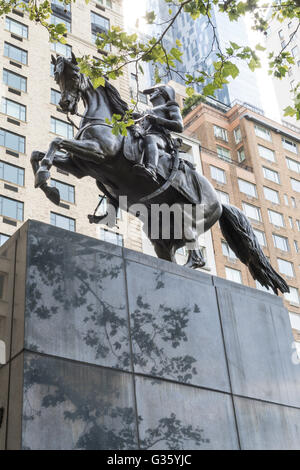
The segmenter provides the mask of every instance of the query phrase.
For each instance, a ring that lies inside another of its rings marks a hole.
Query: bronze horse
[[[157,171],[158,182],[142,179],[131,170],[137,161],[135,156],[128,154],[128,148],[138,147],[130,129],[128,139],[120,135],[114,136],[107,120],[111,121],[113,114],[124,115],[129,108],[121,98],[117,90],[106,80],[105,85],[94,89],[90,81],[85,75],[81,74],[74,55],[69,59],[61,57],[51,59],[55,66],[55,79],[61,90],[60,107],[67,113],[76,114],[80,98],[84,101],[85,109],[77,135],[74,139],[56,138],[51,142],[47,153],[36,151],[32,153],[31,161],[35,177],[35,187],[40,187],[53,203],[59,204],[60,198],[58,190],[47,184],[52,164],[57,167],[70,173],[79,178],[90,176],[96,180],[97,185],[108,198],[111,204],[117,208],[120,196],[126,195],[128,199],[128,207],[140,207],[143,200],[146,212],[135,210],[147,229],[147,233],[159,258],[175,262],[175,254],[178,249],[192,242],[196,243],[199,235],[209,230],[218,220],[225,239],[238,258],[247,265],[254,279],[267,288],[271,287],[275,293],[289,291],[287,284],[274,270],[262,251],[248,220],[240,210],[230,205],[221,205],[214,189],[208,180],[181,161],[181,169],[176,166],[176,158],[171,158],[166,151],[162,151]],[[168,239],[164,234],[163,224],[159,222],[159,234],[153,238],[151,228],[154,222],[151,216],[151,208],[153,204],[182,207],[182,213],[186,214],[186,207],[192,207],[185,219],[185,227],[181,239],[175,236],[175,221],[171,219],[172,228]],[[196,244],[189,252],[188,267],[197,268],[205,264],[201,253]],[[68,153],[61,154],[60,149]],[[160,191],[160,186],[166,189]],[[201,206],[202,210],[196,210]]]

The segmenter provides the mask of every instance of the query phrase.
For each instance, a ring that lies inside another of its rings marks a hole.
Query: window
[[[27,91],[27,78],[24,77],[20,75],[10,71],[4,68],[3,73],[3,82],[8,86],[17,90],[25,92]]]
[[[211,174],[212,179],[213,179],[220,183],[225,184],[226,182],[226,175],[225,171],[219,168],[212,166],[210,166]]]
[[[226,277],[227,281],[228,280],[242,284],[242,279],[241,272],[238,270],[227,267],[225,267]]]
[[[19,22],[10,18],[6,17],[6,29],[12,33],[26,39],[28,38],[28,28],[26,25]]]
[[[60,120],[53,117],[51,117],[51,131],[54,133],[62,136],[69,139],[73,138],[73,126],[70,124]]]
[[[293,57],[296,58],[299,54],[299,50],[298,46],[296,46],[292,48],[291,52]]]
[[[247,195],[251,197],[257,198],[257,194],[256,185],[252,183],[248,182],[244,180],[238,179],[238,183],[240,191]]]
[[[91,12],[91,22],[92,32],[97,33],[105,32],[109,31],[110,27],[110,21],[109,19],[102,16],[93,12]]]
[[[58,55],[62,55],[68,58],[71,58],[72,51],[72,47],[66,44],[63,44],[59,42],[55,42],[57,43],[51,43],[52,50],[56,52]]]
[[[257,221],[261,221],[261,213],[259,208],[255,206],[242,202],[243,211],[246,215],[248,217],[252,219]]]
[[[0,177],[2,180],[22,186],[24,186],[24,178],[25,170],[22,168],[10,164],[6,162],[0,161]]]
[[[102,201],[96,213],[97,216],[105,215],[108,211],[108,209],[112,210],[114,208],[110,207],[110,209],[108,206],[107,199],[105,196],[102,200],[102,195],[101,197]],[[120,207],[119,207],[116,215],[117,219],[121,219],[122,215],[122,213]]]
[[[59,102],[61,98],[61,93],[59,91],[52,89],[51,90],[51,103],[57,106],[59,105]]]
[[[291,323],[292,329],[298,330],[300,333],[300,315],[298,314],[292,313],[294,312],[289,312],[290,319]]]
[[[241,163],[246,159],[245,154],[244,148],[243,147],[239,149],[238,148],[237,154],[238,152],[238,161]]]
[[[291,197],[292,207],[295,208],[296,208],[296,199],[293,197]]]
[[[256,287],[258,290],[272,294],[273,294],[273,291],[272,290],[267,288],[268,287],[263,286],[259,283],[260,282],[256,280]]]
[[[230,204],[230,201],[229,194],[225,192],[218,190],[216,190],[217,195],[220,203],[223,204]]]
[[[223,159],[229,161],[227,160],[231,161],[231,155],[229,150],[223,147],[219,146],[217,146],[217,153],[219,157]]]
[[[296,220],[296,224],[298,229],[299,232],[300,230],[300,220]]]
[[[256,236],[260,245],[265,247],[267,246],[266,241],[265,233],[262,231],[255,229],[253,229],[254,233]]]
[[[258,144],[258,148],[260,157],[264,158],[272,162],[275,162],[275,152],[272,150],[263,146],[259,145]]]
[[[222,242],[222,249],[223,255],[229,258],[229,259],[236,260],[237,258],[234,252],[232,251],[227,242],[223,241]]]
[[[293,221],[292,217],[288,217],[289,219],[289,223],[291,228],[293,229],[294,227]]]
[[[56,188],[59,190],[62,201],[66,201],[71,203],[75,203],[75,187],[66,183],[61,182],[53,179],[51,179],[51,186]]]
[[[300,181],[296,180],[292,178],[291,179],[291,185],[293,190],[297,192],[300,192]]]
[[[266,140],[270,142],[272,141],[272,139],[271,134],[269,130],[261,126],[257,125],[255,125],[255,132],[256,136],[257,136]]]
[[[278,35],[281,40],[284,38],[283,32],[281,29],[279,32],[278,30]]]
[[[237,127],[234,131],[234,136],[236,144],[240,143],[242,140],[241,130],[240,127]]]
[[[290,251],[289,246],[288,238],[278,235],[274,234],[273,235],[274,246],[282,251],[286,251],[286,252]]]
[[[284,201],[286,206],[289,206],[289,202],[288,195],[284,194]]]
[[[2,113],[7,114],[7,115],[23,121],[26,121],[26,106],[11,100],[7,98],[2,98],[2,104],[1,109]]]
[[[264,187],[264,194],[265,198],[275,204],[280,204],[279,194],[278,191],[272,189],[267,187]]]
[[[108,8],[112,8],[112,0],[106,0],[106,5]],[[104,6],[104,4],[105,0],[96,0],[97,2],[98,3],[99,3]]]
[[[280,227],[284,227],[284,218],[282,214],[280,213],[269,209],[268,211],[269,217],[270,222],[274,225]]]
[[[184,256],[187,256],[187,249],[185,246],[180,248],[176,251],[176,255],[177,254]]]
[[[287,301],[293,304],[299,305],[299,294],[298,289],[291,286],[289,286],[290,292],[288,293],[284,293],[284,296]]]
[[[10,237],[7,235],[0,233],[0,246],[2,246]]]
[[[23,202],[18,201],[0,195],[0,215],[5,216],[19,221],[23,221],[23,209],[24,205]]]
[[[296,154],[298,153],[297,149],[297,145],[293,142],[285,138],[282,138],[282,144],[285,149],[290,151]]]
[[[71,32],[71,23],[65,19],[61,18],[58,16],[52,13],[50,23],[56,25],[61,23],[65,25],[67,32]]]
[[[114,244],[119,246],[123,246],[123,238],[120,234],[103,229],[101,229],[100,232],[100,239],[106,242]]]
[[[218,126],[214,125],[214,135],[215,137],[223,140],[227,142],[228,142],[228,137],[227,130]]]
[[[0,129],[0,145],[17,152],[25,153],[25,137],[21,136],[3,129]]]
[[[299,248],[298,243],[295,239],[294,244],[295,250],[298,254],[299,251]]]
[[[294,271],[293,263],[290,262],[285,260],[281,259],[278,258],[277,260],[280,273],[292,278],[293,278],[295,274]]]
[[[68,230],[74,232],[75,230],[75,221],[74,219],[51,212],[50,215],[50,221],[51,225]]]
[[[4,44],[4,56],[5,56],[11,59],[19,62],[25,65],[27,64],[27,58],[28,54],[26,50],[21,49],[6,42]]]
[[[66,4],[65,2],[61,2],[60,0],[51,0],[51,6],[53,7],[54,5],[59,8],[64,10],[65,12],[69,13],[71,12],[71,8],[70,4]]]
[[[263,173],[265,178],[269,180],[278,184],[280,184],[279,172],[278,174],[278,172],[265,167],[263,167]]]
[[[294,160],[287,157],[286,158],[287,165],[289,169],[298,173],[300,173],[300,163]]]

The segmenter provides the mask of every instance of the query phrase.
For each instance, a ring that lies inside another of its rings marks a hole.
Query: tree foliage
[[[239,69],[238,65],[240,61],[246,62],[251,72],[261,66],[260,53],[265,48],[258,44],[253,48],[232,42],[223,50],[220,45],[216,29],[212,17],[212,11],[213,7],[226,16],[233,22],[249,13],[252,17],[254,30],[266,35],[270,21],[276,21],[281,22],[295,19],[295,27],[288,41],[278,53],[273,52],[269,53],[269,73],[279,79],[285,77],[290,67],[294,62],[294,58],[287,48],[299,29],[300,23],[300,0],[277,1],[263,5],[259,0],[163,0],[169,5],[169,15],[158,35],[142,39],[136,34],[129,34],[117,26],[111,26],[110,30],[104,33],[98,34],[96,44],[99,50],[105,50],[106,45],[110,44],[110,52],[97,59],[88,55],[78,58],[81,71],[90,77],[95,87],[105,84],[103,77],[114,80],[124,75],[127,66],[133,63],[137,76],[144,73],[144,64],[153,64],[155,71],[154,77],[156,83],[167,80],[172,74],[178,75],[185,83],[188,96],[192,97],[195,92],[194,87],[199,84],[202,89],[202,96],[212,96],[227,83],[239,75]],[[165,39],[168,32],[180,15],[185,12],[189,14],[193,20],[204,17],[213,34],[209,54],[201,59],[203,64],[210,56],[214,57],[213,66],[209,72],[203,68],[185,73],[180,72],[178,66],[182,61],[183,52],[181,43],[178,38],[173,46],[169,51],[166,47]],[[50,41],[58,41],[65,43],[66,26],[62,23],[54,25],[50,23],[51,11],[51,1],[25,0],[0,1],[0,15],[4,15],[15,9],[21,9],[26,11],[32,21],[39,23],[48,30]],[[286,115],[296,116],[300,120],[300,84],[296,84],[293,91],[294,105],[286,108]],[[121,132],[126,133],[126,127],[132,124],[131,114],[135,109],[137,103],[133,101],[131,110],[126,117],[127,125],[122,124],[123,119],[115,116],[113,124],[116,133]],[[157,19],[153,11],[148,11],[145,16],[147,23],[152,24],[156,23]],[[62,4],[69,5],[73,0],[59,0]],[[137,97],[139,86],[137,81]]]

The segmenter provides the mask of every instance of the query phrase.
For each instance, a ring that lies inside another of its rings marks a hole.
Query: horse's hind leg
[[[201,268],[205,266],[206,262],[200,248],[193,250],[189,250],[189,254],[187,264],[186,262],[185,267],[188,267],[194,269]]]
[[[176,248],[167,240],[160,240],[156,241],[152,241],[153,246],[158,258],[168,261],[177,263],[176,262],[175,256],[176,250]]]

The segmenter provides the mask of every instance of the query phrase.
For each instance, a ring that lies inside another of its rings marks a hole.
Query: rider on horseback
[[[175,99],[175,91],[171,86],[165,85],[159,85],[152,88],[144,90],[143,94],[150,95],[150,100],[153,106],[153,109],[148,109],[145,115],[136,115],[135,117],[143,118],[140,130],[136,129],[136,132],[142,137],[144,153],[143,164],[139,163],[134,166],[135,172],[143,176],[156,180],[156,171],[160,154],[163,150],[170,153],[174,152],[176,144],[171,137],[170,131],[183,133],[183,122],[179,106]]]

